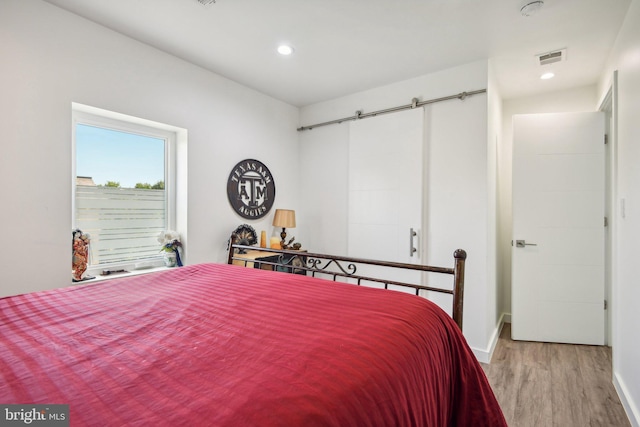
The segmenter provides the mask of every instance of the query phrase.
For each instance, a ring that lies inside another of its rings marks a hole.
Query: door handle
[[[516,240],[516,247],[523,248],[526,246],[537,246],[537,244],[528,243],[527,244],[525,240]]]
[[[412,228],[410,228],[410,257],[413,257],[414,253],[418,251],[417,250],[414,246],[414,238],[417,234],[417,232]]]

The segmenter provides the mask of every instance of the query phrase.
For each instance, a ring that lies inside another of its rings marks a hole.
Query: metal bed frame
[[[228,257],[228,265],[238,261],[245,266],[252,263],[259,268],[266,266],[272,269],[282,268],[288,271],[303,272],[312,276],[336,281],[338,277],[345,278],[358,285],[368,282],[383,284],[386,290],[391,285],[413,288],[417,296],[421,290],[437,292],[452,295],[453,301],[452,318],[461,330],[463,325],[464,273],[467,254],[463,249],[457,249],[454,253],[454,267],[450,268],[373,260],[351,257],[305,252],[297,250],[287,250],[257,247],[237,244],[235,239],[232,235],[229,246]],[[357,274],[358,266],[369,265],[382,267],[391,271],[404,270],[446,274],[453,276],[453,289],[447,289],[425,285],[365,276]],[[258,250],[262,252],[271,253],[267,260],[251,259],[243,256],[243,252],[247,250]]]

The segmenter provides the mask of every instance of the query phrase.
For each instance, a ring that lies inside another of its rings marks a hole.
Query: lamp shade
[[[296,228],[295,214],[295,210],[280,209],[276,209],[272,226],[286,228]]]

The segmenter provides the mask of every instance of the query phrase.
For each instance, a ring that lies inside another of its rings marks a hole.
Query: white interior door
[[[350,256],[419,264],[421,255],[420,243],[422,224],[423,186],[423,131],[424,112],[421,107],[411,110],[350,122],[349,157],[348,251]],[[410,229],[415,230],[416,236],[411,236]]]
[[[513,232],[512,261],[512,339],[523,340],[603,345],[604,341],[605,313],[604,308],[605,289],[604,284],[604,117],[602,113],[563,113],[559,114],[515,115],[513,121],[514,136],[513,149]]]

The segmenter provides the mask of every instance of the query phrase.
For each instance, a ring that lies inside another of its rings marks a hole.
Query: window
[[[175,228],[175,179],[174,166],[176,133],[161,127],[149,126],[149,122],[142,124],[140,119],[81,106],[74,104],[73,125],[74,169],[73,228],[78,228],[91,236],[89,270],[97,271],[114,267],[133,268],[135,263],[148,262],[152,265],[161,260],[160,247],[157,238],[161,231]]]

